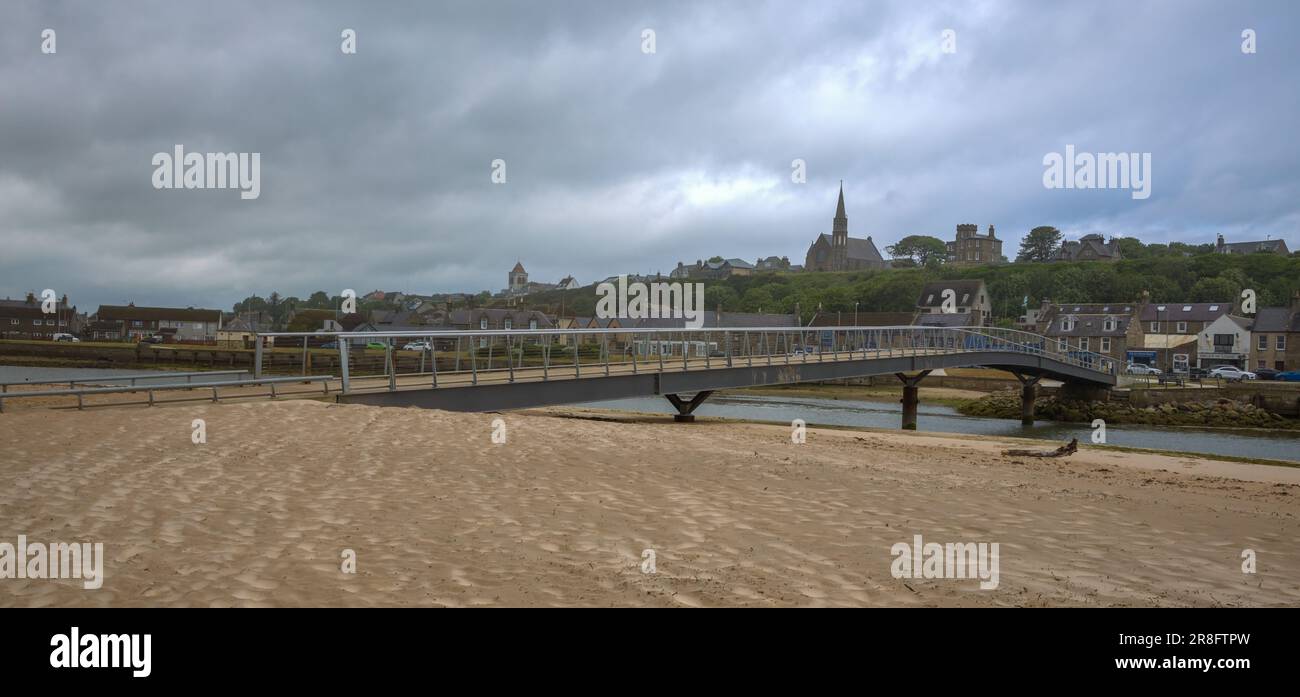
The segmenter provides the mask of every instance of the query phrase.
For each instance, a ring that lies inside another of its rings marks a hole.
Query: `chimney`
[[[29,304],[35,304],[36,299],[34,293],[28,292],[26,296],[26,302]]]
[[[988,230],[988,237],[991,239],[996,239],[994,226],[990,223]]]

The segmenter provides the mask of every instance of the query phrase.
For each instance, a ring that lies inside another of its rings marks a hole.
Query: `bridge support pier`
[[[931,370],[924,370],[913,376],[909,376],[903,373],[896,373],[896,377],[903,383],[902,410],[902,420],[901,429],[906,430],[917,430],[919,395],[919,383],[930,374]]]
[[[1023,426],[1032,426],[1034,423],[1034,408],[1037,392],[1038,383],[1042,376],[1027,376],[1020,373],[1013,372],[1013,374],[1018,379],[1022,386],[1022,413],[1021,418]]]
[[[668,394],[664,395],[669,402],[677,409],[679,413],[674,415],[674,422],[693,422],[695,418],[693,412],[699,406],[712,394],[712,390],[705,390],[696,393],[689,401],[685,401],[677,394]]]

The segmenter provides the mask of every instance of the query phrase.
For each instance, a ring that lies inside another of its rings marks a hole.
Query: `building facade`
[[[917,299],[915,324],[922,326],[986,326],[991,324],[992,305],[984,281],[979,279],[963,279],[932,282],[925,285]]]
[[[1118,239],[1113,237],[1108,243],[1101,234],[1088,234],[1075,241],[1064,241],[1052,261],[1117,261],[1122,258]]]
[[[156,335],[162,335],[165,341],[181,341],[215,343],[222,324],[222,312],[218,310],[187,308],[141,307],[130,304],[126,306],[101,305],[95,317],[105,332],[111,331],[106,327],[115,326],[117,335],[121,340],[138,341]]]
[[[506,289],[509,293],[517,293],[526,291],[528,284],[528,275],[521,262],[517,262],[508,274],[508,283]]]
[[[1215,248],[1215,253],[1228,254],[1237,254],[1270,253],[1286,255],[1290,253],[1284,240],[1270,240],[1227,243],[1221,233],[1217,238]]]
[[[1080,350],[1104,355],[1122,368],[1128,357],[1128,337],[1130,326],[1134,319],[1136,305],[1132,303],[1104,303],[1100,304],[1050,304],[1039,314],[1037,331],[1056,344],[1057,349],[1065,351]]]
[[[25,339],[52,340],[56,334],[65,333],[80,334],[80,321],[75,307],[69,305],[66,294],[53,305],[53,312],[48,313],[44,312],[43,302],[30,292],[23,300],[0,299],[0,338],[11,339]]]
[[[989,226],[987,235],[980,235],[976,224],[958,224],[956,230],[956,236],[954,240],[946,243],[948,264],[983,264],[998,263],[1002,261],[1002,240],[996,238],[994,226]]]
[[[1255,317],[1252,331],[1250,357],[1250,369],[1269,368],[1282,371],[1300,370],[1300,289],[1293,292],[1289,306],[1261,308]]]

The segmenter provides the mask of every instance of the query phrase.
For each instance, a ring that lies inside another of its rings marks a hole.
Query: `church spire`
[[[841,250],[847,246],[848,234],[848,223],[845,209],[842,180],[841,181],[837,209],[832,228],[832,246]]]

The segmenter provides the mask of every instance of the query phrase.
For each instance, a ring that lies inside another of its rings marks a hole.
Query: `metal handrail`
[[[634,374],[653,368],[660,372],[711,369],[714,356],[727,366],[800,362],[804,363],[859,358],[912,356],[1003,351],[1040,356],[1107,376],[1117,375],[1117,359],[1082,349],[1077,344],[1020,330],[989,327],[940,327],[898,325],[892,326],[720,327],[517,329],[445,329],[348,332],[272,332],[257,334],[254,376],[261,374],[264,343],[261,338],[331,337],[337,340],[344,393],[349,392],[352,343],[386,338],[384,374],[390,391],[397,389],[396,364],[390,344],[399,339],[456,339],[457,372],[469,374],[476,385],[483,374],[505,372],[513,379],[516,369],[541,367],[543,381],[550,380],[552,373],[572,366],[574,379],[587,374],[581,355],[584,346],[592,346],[591,375],[610,375],[610,364],[630,365]],[[571,364],[552,360],[551,347],[561,338],[573,352]],[[530,366],[515,354],[526,346],[539,347],[540,366]],[[504,365],[494,364],[493,352],[499,340],[505,349]],[[470,351],[469,370],[460,370],[462,342]],[[625,337],[623,350],[610,350],[611,336]],[[435,367],[439,351],[435,342],[428,353]],[[599,337],[599,341],[583,342],[584,337]],[[674,355],[673,362],[664,362],[665,354]],[[691,357],[703,360],[692,367]],[[486,349],[488,366],[480,354]]]
[[[250,370],[224,370],[216,371],[170,372],[113,376],[100,376],[81,379],[29,380],[0,382],[0,388],[21,385],[50,385],[67,383],[71,388],[78,384],[92,384],[125,381],[129,381],[133,386],[139,380],[174,378],[186,378],[186,384],[190,384],[193,377],[200,376],[204,377],[222,375],[249,374]]]
[[[155,385],[139,385],[68,389],[64,390],[38,390],[0,393],[0,413],[3,413],[3,402],[9,399],[39,397],[76,396],[79,408],[83,407],[83,397],[89,395],[112,394],[143,392],[149,393],[149,405],[154,404],[153,393],[161,391],[205,389],[213,389],[213,401],[218,401],[217,389],[228,387],[242,387],[264,385],[272,385],[272,396],[275,397],[275,385],[287,383],[301,383],[322,382],[324,386],[324,393],[328,394],[330,382],[336,379],[331,375],[318,375],[251,379],[247,380],[217,381],[194,383],[182,383]]]

